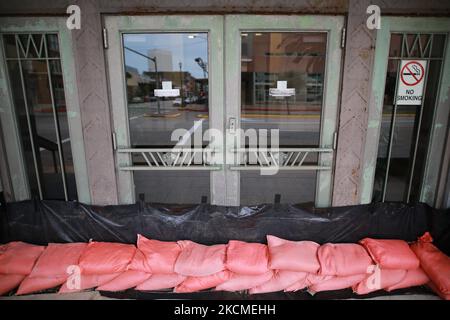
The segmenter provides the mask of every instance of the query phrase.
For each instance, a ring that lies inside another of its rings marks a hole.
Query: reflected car
[[[188,97],[184,100],[186,104],[190,104],[195,103],[198,101],[198,97],[196,96],[190,96],[192,97]]]
[[[144,99],[141,97],[135,96],[137,97],[133,97],[130,102],[133,103],[140,103],[144,102]]]
[[[173,101],[173,105],[181,105],[181,98],[175,98]]]

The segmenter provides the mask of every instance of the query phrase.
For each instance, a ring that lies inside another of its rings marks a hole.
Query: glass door
[[[214,166],[208,157],[224,143],[221,139],[212,141],[207,134],[213,129],[223,132],[223,18],[219,16],[108,16],[105,20],[105,26],[108,33],[108,44],[107,55],[114,126],[120,203],[134,203],[142,194],[147,202],[193,204],[203,202],[219,203],[224,181],[219,160]]]
[[[227,139],[227,154],[238,161],[227,167],[227,193],[229,201],[235,204],[248,205],[277,202],[292,203],[310,203],[318,207],[331,206],[332,176],[341,62],[341,35],[344,19],[340,17],[319,16],[280,16],[233,15],[225,17],[226,83],[226,122],[229,130],[236,123],[240,134],[238,146],[231,139]],[[275,170],[264,171],[270,168]]]

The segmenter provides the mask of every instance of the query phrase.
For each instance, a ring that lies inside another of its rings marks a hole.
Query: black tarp
[[[190,206],[146,204],[142,202],[133,205],[95,206],[74,202],[29,200],[21,202],[9,203],[2,207],[0,235],[0,239],[3,243],[18,240],[36,244],[75,242],[86,242],[90,240],[129,243],[135,243],[138,232],[149,238],[167,241],[186,239],[205,244],[227,243],[230,239],[264,243],[268,234],[292,240],[311,240],[320,243],[332,242],[336,243],[356,242],[365,237],[402,239],[408,241],[414,241],[426,231],[430,231],[437,246],[450,256],[450,210],[437,210],[425,204],[384,203],[317,209],[298,205],[270,204],[248,207],[224,207],[205,204]],[[343,290],[320,293],[312,297],[305,291],[290,293],[281,292],[259,295],[249,295],[244,292],[219,292],[211,291],[188,294],[178,294],[170,292],[142,292],[129,290],[116,293],[100,292],[104,295],[117,298],[154,299],[218,299],[222,300],[239,299],[325,299],[359,298],[388,294],[380,291],[371,295],[357,296],[349,290]],[[428,288],[416,287],[393,292],[392,294],[400,294],[429,293]]]
[[[6,204],[1,215],[1,239],[3,243],[15,240],[19,240],[37,244],[46,244],[50,242],[86,242],[90,240],[129,243],[135,243],[138,232],[149,238],[167,241],[186,239],[205,244],[227,243],[231,239],[253,242],[264,242],[268,234],[292,240],[311,240],[320,243],[332,242],[336,243],[349,242],[356,242],[365,237],[402,239],[408,241],[414,241],[426,231],[430,231],[435,240],[436,245],[449,255],[450,248],[450,210],[436,210],[425,204],[382,203],[318,209],[286,204],[268,204],[250,207],[227,207],[204,204],[191,206],[163,205],[138,203],[133,205],[99,206],[88,205],[76,202],[30,200]]]

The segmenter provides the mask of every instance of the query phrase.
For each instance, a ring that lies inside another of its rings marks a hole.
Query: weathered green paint
[[[384,92],[391,32],[409,32],[413,33],[420,32],[447,32],[447,47],[441,78],[438,102],[436,106],[427,155],[427,159],[420,200],[434,206],[435,193],[439,177],[441,156],[443,151],[449,111],[448,93],[450,89],[450,52],[449,45],[450,19],[444,18],[386,17],[382,17],[381,28],[377,33],[376,49],[372,80],[372,93],[370,98],[369,117],[369,124],[366,139],[366,146],[364,154],[364,166],[362,180],[361,203],[371,203],[378,148],[379,136],[381,126]]]
[[[15,18],[0,18],[0,33],[11,32],[53,32],[58,34],[60,48],[61,64],[63,73],[64,89],[67,108],[67,114],[71,143],[73,162],[77,188],[78,198],[80,202],[90,203],[90,196],[83,140],[82,130],[79,107],[78,95],[72,46],[72,38],[71,31],[66,28],[66,18],[62,17],[47,17],[33,18],[17,17]],[[2,50],[0,54],[1,65],[0,74],[1,79],[0,84],[0,90],[7,99],[2,99],[5,103],[5,109],[7,110],[2,118],[2,124],[8,121],[7,127],[3,126],[6,143],[8,162],[10,168],[15,198],[17,200],[29,199],[30,195],[22,154],[22,149],[19,137],[19,133],[15,119],[13,103],[9,93],[5,94],[9,89]]]

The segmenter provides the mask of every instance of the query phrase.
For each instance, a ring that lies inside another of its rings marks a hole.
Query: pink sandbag
[[[284,291],[287,292],[295,292],[311,286],[317,283],[320,283],[326,281],[335,277],[336,276],[326,276],[309,273],[306,278],[307,279],[302,279],[287,287]]]
[[[336,276],[324,275],[312,274],[308,274],[308,275],[305,282],[307,286],[308,287],[309,287],[322,282],[327,281],[335,277]]]
[[[174,292],[179,293],[185,293],[194,292],[198,291],[212,288],[218,286],[226,281],[230,278],[231,274],[228,270],[224,270],[214,274],[206,276],[198,277],[189,277],[185,280],[179,285],[174,288]]]
[[[308,288],[311,293],[315,293],[323,291],[339,290],[349,288],[359,283],[368,276],[366,274],[356,274],[358,275],[332,277],[332,278],[324,281],[316,283]]]
[[[281,291],[287,288],[297,282],[306,280],[308,274],[304,272],[289,271],[281,270],[277,270],[271,279],[263,284],[250,289],[249,292],[251,294],[264,293]]]
[[[226,245],[221,244],[209,246],[203,245],[188,240],[178,241],[178,243],[182,250],[176,261],[174,269],[175,272],[186,276],[200,277],[214,274],[224,270],[226,265],[224,264],[226,251]]]
[[[79,259],[79,265],[84,275],[93,274],[111,274],[125,271],[128,265],[131,261],[137,248],[133,245],[117,243],[99,242],[91,241]]]
[[[29,276],[30,278],[41,277],[68,277],[67,268],[72,265],[78,265],[80,256],[87,247],[87,243],[70,243],[64,244],[50,243],[40,256]]]
[[[0,274],[0,295],[3,295],[18,287],[26,276],[25,275],[9,274]]]
[[[133,288],[150,278],[151,274],[146,272],[131,270],[127,270],[112,280],[98,287],[97,290],[102,291],[120,291],[128,289]]]
[[[175,242],[166,242],[155,240],[150,240],[139,234],[138,233],[137,247],[143,254],[145,258],[145,262],[143,266],[145,269],[140,271],[144,271],[152,273],[173,273],[175,264],[176,261],[181,252],[180,246]]]
[[[428,283],[430,280],[424,271],[419,267],[420,268],[409,270],[408,269],[404,279],[398,283],[392,286],[385,288],[388,291],[405,288],[424,285]]]
[[[6,249],[3,254],[0,255],[0,274],[5,274],[26,275],[30,274],[33,268],[36,261],[45,249],[45,246],[39,246],[26,243],[22,242],[12,242],[7,245]]]
[[[81,274],[79,283],[73,282],[70,277],[61,287],[58,293],[70,293],[77,292],[94,288],[101,286],[109,282],[120,275],[121,275],[121,271],[117,273],[105,274],[91,274],[85,275]]]
[[[437,287],[435,286],[433,282],[430,281],[427,285],[442,299],[446,300],[450,300],[450,294],[445,294],[439,291]]]
[[[388,239],[378,239],[366,238],[359,241],[369,253],[373,260],[383,269],[403,269],[407,270],[416,269],[419,267],[419,261],[410,248],[407,242],[402,240]]]
[[[136,290],[144,291],[159,290],[168,289],[176,287],[186,279],[186,276],[181,275],[174,273],[169,274],[154,274],[148,279],[136,287]]]
[[[127,267],[127,270],[132,270],[145,272],[150,273],[150,268],[147,263],[146,259],[142,251],[137,248],[133,257],[133,258]]]
[[[256,275],[244,275],[235,273],[231,275],[230,279],[223,283],[217,286],[215,290],[220,291],[237,291],[250,289],[258,286],[270,280],[273,276],[273,272],[274,271],[270,270],[265,273]]]
[[[317,273],[320,267],[320,265],[317,256],[317,251],[320,245],[311,241],[291,241],[282,239],[268,234],[267,239],[270,256],[269,269],[276,269],[294,271],[300,271],[312,273]]]
[[[340,244],[327,243],[319,247],[317,254],[320,265],[320,269],[319,274],[322,275],[346,276],[367,273],[368,267],[372,264],[372,260],[362,245],[346,243]]]
[[[435,288],[444,296],[450,295],[450,258],[431,243],[432,239],[429,233],[426,233],[415,243],[411,245],[411,249],[416,255],[420,261],[420,265],[433,283]]]
[[[27,277],[22,281],[17,291],[16,295],[23,295],[57,287],[65,283],[67,279],[67,276],[57,276],[53,277],[32,277],[34,278]]]
[[[232,272],[245,275],[254,275],[263,274],[269,271],[268,266],[269,257],[268,256],[268,250],[266,245],[258,243],[249,243],[241,241],[230,240],[227,247],[226,254],[226,264],[225,262],[226,269]]]
[[[361,295],[370,293],[376,291],[394,286],[404,280],[406,276],[407,271],[399,269],[380,269],[378,274],[377,272],[365,276],[367,277],[357,284],[352,287],[354,292]],[[379,277],[379,279],[376,278]]]
[[[5,251],[6,253],[6,251],[8,244],[2,244],[4,245],[0,245],[0,255],[2,255]]]

